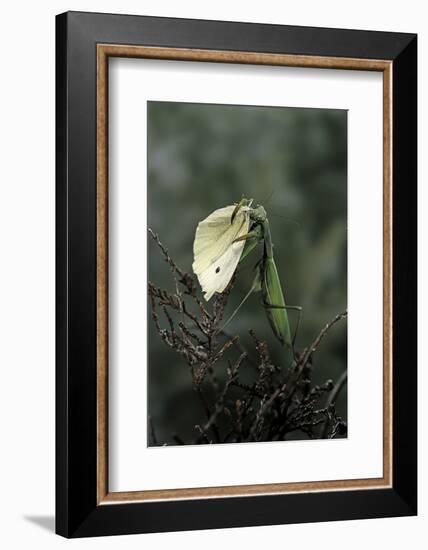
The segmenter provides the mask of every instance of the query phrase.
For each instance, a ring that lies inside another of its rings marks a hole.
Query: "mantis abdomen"
[[[274,333],[284,346],[285,343],[291,348],[292,344],[289,321],[285,302],[278,273],[274,259],[267,256],[262,263],[261,270],[262,283],[261,287],[264,305],[266,309],[267,318]]]

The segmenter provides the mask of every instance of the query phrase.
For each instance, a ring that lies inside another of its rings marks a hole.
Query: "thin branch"
[[[212,414],[209,406],[204,394],[201,389],[199,385],[195,387],[197,393],[200,399],[202,404],[207,418],[207,422],[211,421],[212,415]],[[209,427],[211,428],[214,434],[215,438],[217,442],[220,442],[220,436],[218,428],[214,420]],[[209,430],[204,428],[203,428],[203,429],[205,433]]]
[[[311,345],[306,349],[298,360],[296,365],[294,379],[294,385],[292,390],[289,396],[290,399],[295,392],[296,385],[313,354],[318,348],[321,342],[326,335],[333,326],[338,322],[343,319],[347,318],[347,311],[342,313],[335,316],[331,321],[326,324],[317,336]]]
[[[299,366],[299,372],[301,372],[307,364],[312,355],[317,349],[323,339],[330,329],[338,322],[343,319],[347,318],[347,311],[337,315],[329,322],[325,325],[313,342],[303,355],[303,358],[298,362]]]
[[[229,340],[233,340],[233,342],[235,346],[241,354],[244,353],[246,354],[246,361],[254,367],[257,368],[258,366],[256,362],[250,357],[247,350],[242,344],[240,340],[241,339],[234,340],[232,335],[223,329],[219,331],[218,330],[218,334],[222,334],[223,335]]]
[[[238,359],[232,369],[230,369],[230,375],[228,379],[225,384],[224,388],[221,394],[217,400],[214,410],[206,423],[203,427],[200,427],[202,433],[206,434],[215,422],[218,415],[223,410],[224,402],[230,386],[237,377],[239,368],[245,358],[245,354],[242,354]]]
[[[185,280],[185,274],[177,265],[171,257],[167,249],[160,240],[158,235],[150,228],[147,229],[149,233],[157,245],[160,249],[166,261],[169,265],[173,273],[177,273],[179,275],[180,279]]]
[[[347,381],[347,370],[345,370],[340,376],[338,380],[332,390],[327,400],[326,405],[327,410],[330,406],[335,404],[340,393],[342,389]],[[328,428],[329,426],[327,418],[321,431],[320,438],[326,438],[327,436]]]

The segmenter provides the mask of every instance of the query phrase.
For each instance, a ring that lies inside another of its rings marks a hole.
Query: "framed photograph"
[[[416,326],[416,35],[408,34],[69,12],[56,17],[57,233],[56,512],[57,534],[74,537],[414,515],[417,509]]]

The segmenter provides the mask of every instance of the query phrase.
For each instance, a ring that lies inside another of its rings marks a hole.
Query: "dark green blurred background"
[[[218,208],[238,202],[243,195],[264,206],[268,213],[275,250],[275,256],[287,304],[303,306],[302,322],[297,338],[297,350],[307,346],[331,318],[347,308],[347,111],[335,110],[148,102],[148,224],[158,235],[182,270],[191,272],[194,234],[198,222]],[[173,432],[190,439],[194,436],[193,426],[204,421],[204,415],[194,391],[186,362],[162,343],[149,316],[149,410],[159,442],[172,443]],[[247,331],[253,327],[259,337],[267,341],[275,364],[284,364],[284,351],[271,332],[257,293],[248,299],[228,328],[230,334],[239,334],[244,344],[251,348]],[[330,378],[336,380],[346,367],[347,348],[346,323],[339,323],[327,335],[315,356],[313,382],[318,383]],[[170,272],[158,250],[150,238],[149,245],[149,279],[156,285],[173,291],[174,285]],[[254,274],[251,268],[260,256],[257,252],[245,261],[246,268],[240,272],[229,303],[229,312],[250,288]],[[345,387],[337,405],[338,413],[347,421],[347,393]],[[296,316],[289,312],[293,330]]]

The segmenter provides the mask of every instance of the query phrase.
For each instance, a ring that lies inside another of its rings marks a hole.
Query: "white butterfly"
[[[221,293],[225,290],[233,275],[239,262],[246,241],[233,242],[238,238],[248,233],[250,223],[249,206],[242,206],[236,214],[232,222],[231,217],[237,205],[232,205],[214,211],[197,225],[193,248],[194,254],[193,270],[197,277],[204,293],[204,297],[207,302],[215,292]]]

